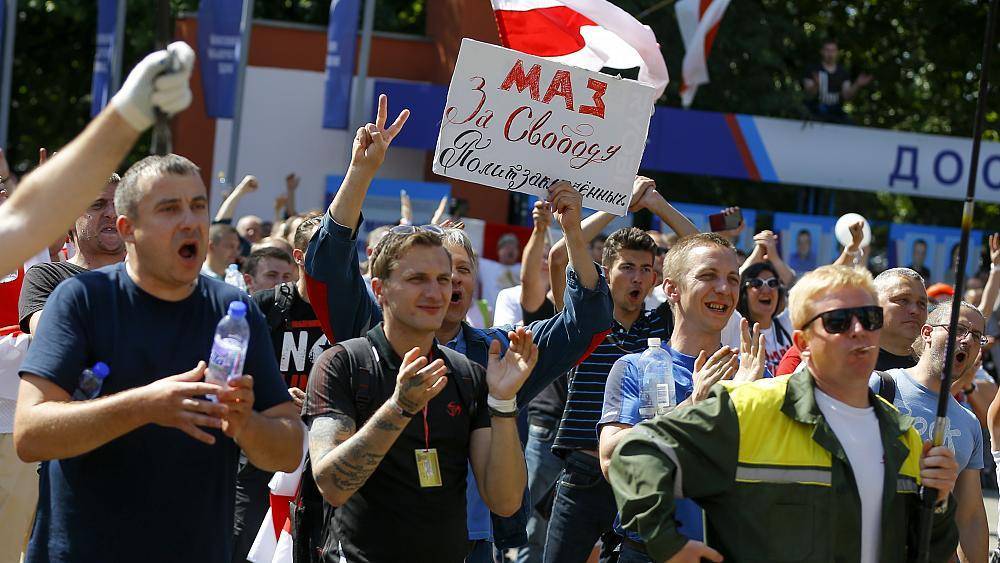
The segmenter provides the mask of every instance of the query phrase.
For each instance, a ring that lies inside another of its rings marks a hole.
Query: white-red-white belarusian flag
[[[508,48],[590,70],[633,79],[656,88],[658,98],[662,94],[669,80],[665,62],[652,30],[618,7],[605,0],[491,0],[502,45]]]
[[[270,493],[270,507],[263,521],[247,557],[248,561],[255,563],[293,563],[292,552],[293,546],[292,542],[290,512],[300,487],[308,444],[307,437],[304,437],[302,458],[297,469],[293,473],[276,472],[269,483]]]
[[[683,80],[680,92],[683,107],[690,107],[699,86],[709,82],[707,60],[721,20],[731,0],[678,0],[675,5],[676,15],[685,47],[685,55],[683,61]]]

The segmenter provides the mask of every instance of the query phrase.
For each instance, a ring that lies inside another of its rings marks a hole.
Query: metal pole
[[[14,43],[16,28],[17,6],[17,0],[7,0],[5,5],[6,11],[4,37],[2,67],[0,71],[0,147],[7,148],[11,99],[11,92],[12,70],[14,54]]]
[[[252,0],[243,0],[241,23],[241,34],[239,60],[237,71],[232,123],[227,170],[226,177],[230,185],[234,187],[238,185],[236,178],[236,171],[241,125],[241,117],[246,70],[249,52],[254,4]]]
[[[370,56],[371,42],[376,0],[365,0],[365,6],[363,18],[361,48],[358,59],[358,65],[356,77],[353,87],[351,121],[351,132],[369,121],[364,113],[366,86]]]
[[[121,83],[125,24],[126,12],[126,0],[117,0],[117,8],[115,32],[115,41],[112,47],[111,58],[109,62],[110,66],[110,86],[109,97],[114,95],[119,90]]]
[[[156,116],[156,121],[153,129],[150,150],[152,154],[162,156],[172,152],[172,135],[168,117],[157,108],[155,112]],[[156,8],[155,33],[155,50],[161,50],[166,49],[170,39],[170,5],[169,0],[158,0]],[[169,66],[173,67],[172,60]]]
[[[955,336],[958,324],[964,287],[968,245],[973,218],[976,183],[979,175],[979,160],[989,88],[989,71],[992,52],[995,47],[994,39],[997,21],[997,11],[1000,0],[992,0],[988,6],[987,23],[981,59],[981,71],[973,134],[972,150],[966,196],[963,210],[956,277],[949,326],[949,334],[938,396],[938,402],[932,442],[936,447],[944,443],[943,433],[947,425],[947,408],[951,395],[952,372],[956,341]],[[930,539],[933,520],[933,512],[937,497],[937,490],[923,486],[919,533],[918,562],[927,563],[930,557]]]

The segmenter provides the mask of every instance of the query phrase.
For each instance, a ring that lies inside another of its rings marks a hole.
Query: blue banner
[[[235,0],[201,0],[198,15],[198,51],[207,116],[214,118],[233,118],[237,72],[240,58],[242,2]]]
[[[91,96],[91,117],[96,116],[107,104],[112,94],[111,87],[112,64],[115,59],[113,52],[116,42],[117,0],[98,0],[97,38],[93,69]]]
[[[349,123],[352,79],[354,74],[354,65],[360,8],[360,0],[332,0],[330,6],[330,14],[327,38],[326,70],[323,127],[329,129],[346,129]]]

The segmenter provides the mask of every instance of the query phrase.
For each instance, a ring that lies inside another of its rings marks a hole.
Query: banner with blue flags
[[[236,88],[236,81],[240,57],[241,34],[240,29],[243,3],[235,0],[201,0],[198,15],[198,51],[206,110],[209,117],[218,118],[232,118]]]
[[[118,10],[117,0],[98,0],[97,38],[93,69],[91,96],[91,117],[96,116],[107,104],[113,94],[112,89],[112,67],[116,58],[113,51],[117,43],[116,38]]]
[[[354,74],[354,63],[357,41],[358,24],[360,12],[360,0],[331,0],[327,40],[326,73],[323,122],[323,127],[329,129],[346,129],[349,123],[352,78]]]

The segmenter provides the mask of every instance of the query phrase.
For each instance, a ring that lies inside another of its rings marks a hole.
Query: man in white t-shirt
[[[882,314],[870,273],[845,266],[823,266],[804,276],[790,293],[789,305],[796,345],[809,353],[806,368],[788,376],[739,385],[716,385],[707,400],[636,425],[615,449],[607,474],[620,508],[623,528],[640,533],[648,556],[655,561],[740,560],[779,561],[859,561],[863,563],[899,563],[916,559],[918,523],[922,504],[917,492],[921,484],[939,491],[930,536],[930,561],[949,561],[958,543],[954,502],[947,502],[959,472],[953,451],[946,447],[927,448],[910,421],[869,391],[868,381],[877,357]],[[704,508],[707,544],[688,539],[677,531],[673,498],[691,498]]]

